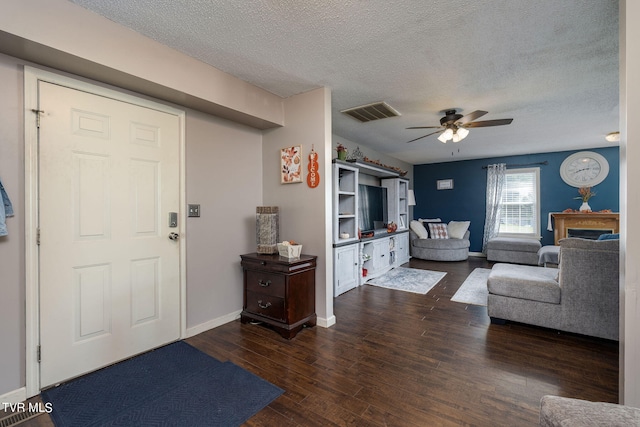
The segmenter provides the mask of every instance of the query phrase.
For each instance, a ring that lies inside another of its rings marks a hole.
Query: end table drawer
[[[285,278],[283,275],[257,271],[247,270],[246,275],[246,290],[249,291],[261,293],[284,298],[285,294]]]
[[[284,298],[280,298],[268,295],[247,291],[246,300],[246,310],[253,313],[283,321],[285,320],[285,302]]]

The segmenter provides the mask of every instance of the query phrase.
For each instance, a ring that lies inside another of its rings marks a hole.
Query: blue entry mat
[[[283,393],[281,389],[230,362],[221,362],[185,343],[180,341],[108,367],[42,392],[43,401],[50,403],[52,408],[51,417],[57,427],[122,426],[239,426]]]

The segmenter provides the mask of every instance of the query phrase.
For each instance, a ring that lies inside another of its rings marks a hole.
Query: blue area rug
[[[122,426],[239,426],[283,393],[281,389],[230,362],[221,362],[183,342],[177,342],[108,367],[42,392],[43,401],[51,403],[53,410],[51,416],[57,427]]]

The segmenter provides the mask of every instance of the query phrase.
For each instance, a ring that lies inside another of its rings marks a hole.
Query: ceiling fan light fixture
[[[445,143],[453,138],[453,131],[449,126],[438,138],[441,142]]]
[[[512,123],[513,119],[500,119],[480,121],[475,120],[487,114],[487,111],[477,110],[463,116],[454,109],[445,110],[445,116],[440,119],[440,126],[421,126],[409,127],[406,129],[440,129],[406,142],[410,143],[439,133],[438,140],[445,143],[451,140],[458,142],[464,139],[468,136],[469,132],[468,128],[489,127],[507,125]]]
[[[459,135],[460,139],[461,140],[467,137],[469,133],[469,130],[465,129],[467,128],[459,127],[456,133]]]

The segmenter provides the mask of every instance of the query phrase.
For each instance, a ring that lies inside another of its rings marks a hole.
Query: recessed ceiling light
[[[620,138],[620,133],[617,131],[613,132],[611,132],[606,135],[605,138],[608,142],[619,142]]]

